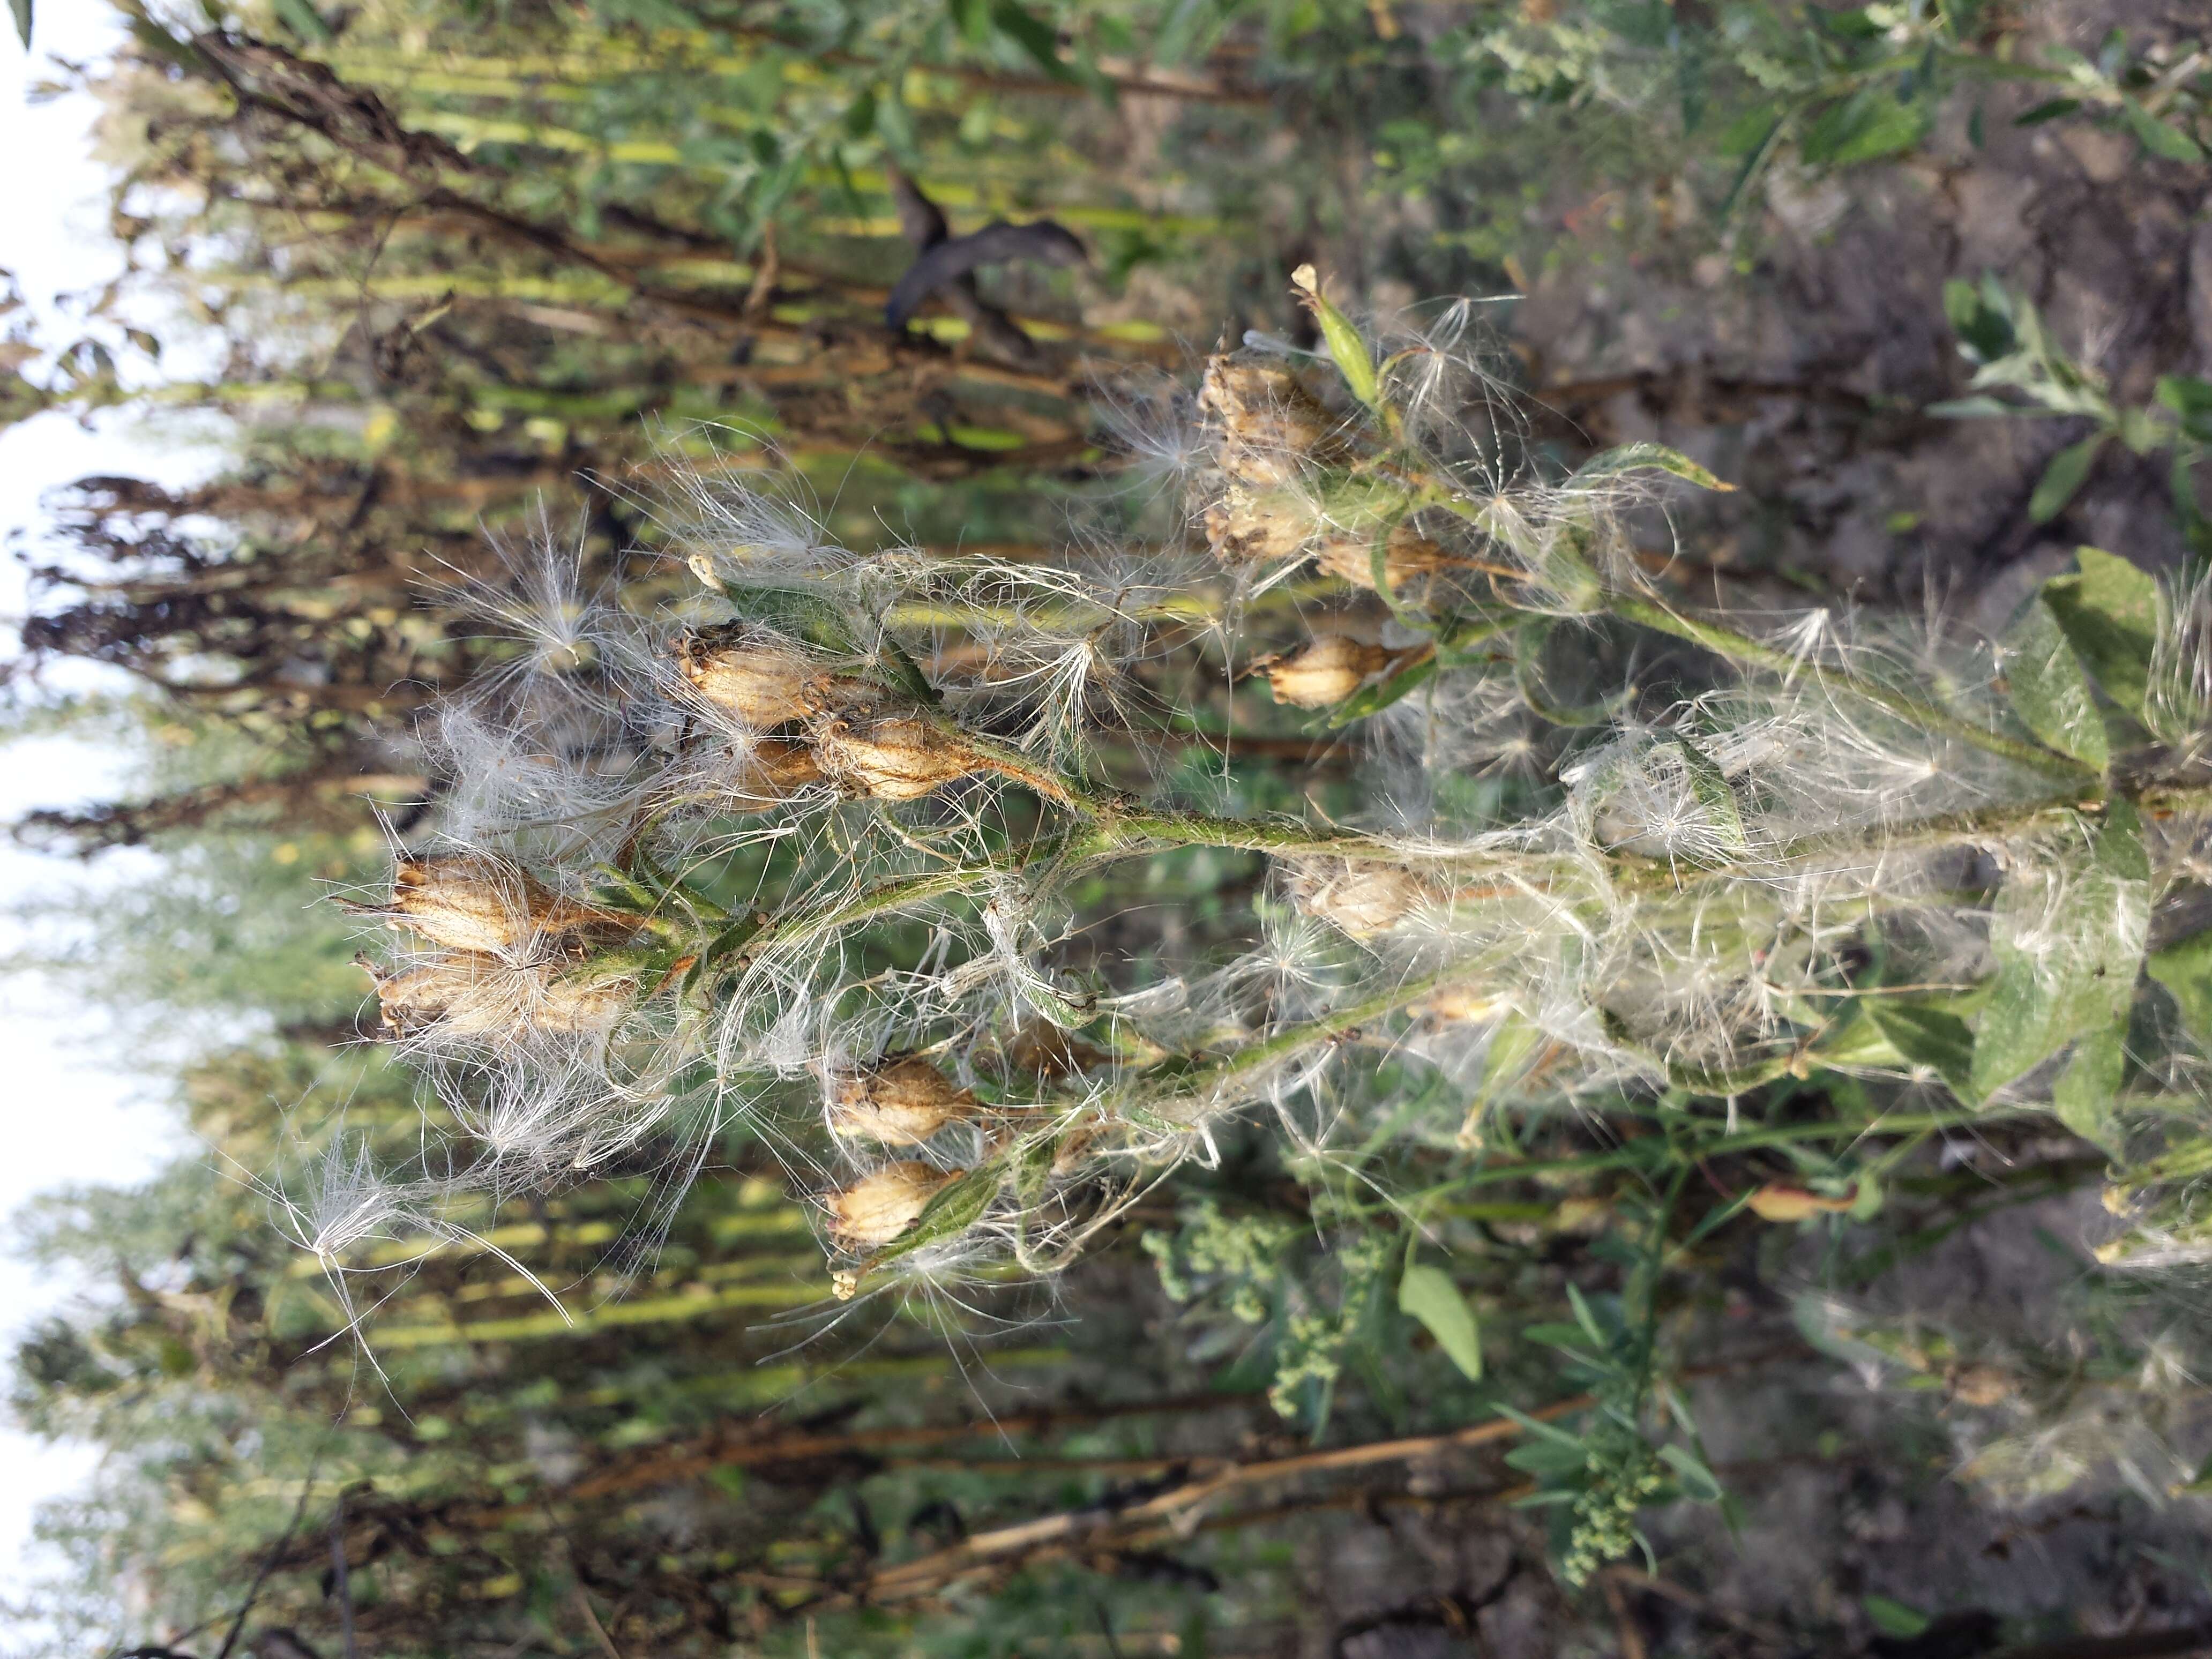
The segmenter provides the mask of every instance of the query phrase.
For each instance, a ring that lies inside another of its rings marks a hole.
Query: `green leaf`
[[[30,50],[33,22],[33,0],[9,0],[10,9],[21,41],[27,52]]]
[[[2212,383],[2191,376],[2170,375],[2159,377],[2155,388],[2156,401],[2178,416],[2183,433],[2200,441],[2212,441]]]
[[[2123,97],[2122,108],[2124,124],[2148,152],[2166,159],[2186,162],[2203,161],[2204,152],[2196,141],[2179,128],[2152,114],[2134,99]]]
[[[1352,394],[1367,407],[1381,411],[1379,378],[1365,342],[1352,322],[1323,293],[1313,265],[1304,264],[1292,273],[1292,283],[1304,303],[1312,311],[1334,362]]]
[[[2080,99],[2061,97],[2040,103],[2015,118],[2014,124],[2016,127],[2027,127],[2039,125],[2071,114],[2081,107]]]
[[[990,18],[1000,32],[1018,45],[1050,78],[1073,84],[1079,79],[1075,71],[1060,55],[1057,31],[1013,0],[995,0],[990,9]]]
[[[2202,1045],[2212,1049],[2212,929],[2194,934],[2148,957],[2145,964],[2146,971],[2173,996],[2185,1029]]]
[[[1918,1001],[1876,996],[1865,1000],[1864,1007],[1872,1023],[1908,1062],[1931,1069],[1956,1093],[1971,1103],[1974,1035],[1965,1021],[1954,1014]]]
[[[2004,638],[2007,696],[2015,713],[2039,742],[2100,769],[2110,761],[2105,726],[2083,665],[2049,605],[2039,595],[2029,602]]]
[[[2109,1028],[2125,1018],[2142,967],[2142,944],[2148,922],[2148,870],[2137,814],[2125,799],[2113,800],[2089,848],[2063,861],[2063,867],[2008,883],[2000,896],[1991,934],[1998,967],[1978,1030],[1969,1086],[1977,1102],[2040,1065],[2076,1036]]]
[[[1418,1320],[1436,1340],[1439,1347],[1468,1380],[1480,1380],[1482,1374],[1482,1357],[1477,1319],[1449,1274],[1439,1267],[1408,1261],[1401,1278],[1398,1295],[1399,1310]]]
[[[2110,434],[2100,433],[2062,450],[2051,459],[2031,496],[2028,507],[2029,518],[2035,524],[2045,524],[2063,510],[2087,480],[2096,457]]]
[[[1936,418],[1994,418],[2039,415],[2039,411],[2009,404],[1988,394],[1977,394],[1962,398],[1943,401],[1926,406],[1924,413]]]
[[[1607,477],[1640,471],[1661,471],[1707,489],[1730,493],[1735,488],[1675,449],[1654,442],[1634,442],[1602,452],[1577,469],[1566,481],[1569,488]]]
[[[1566,1446],[1546,1441],[1536,1441],[1519,1446],[1505,1455],[1504,1461],[1508,1466],[1544,1480],[1569,1476],[1580,1473],[1588,1465],[1588,1454],[1579,1443]]]
[[[1715,830],[1729,854],[1740,856],[1748,853],[1748,846],[1735,794],[1719,765],[1686,738],[1677,737],[1672,741],[1682,757],[1692,795]]]
[[[1917,103],[1903,103],[1884,88],[1867,88],[1827,107],[1808,128],[1799,144],[1800,155],[1810,164],[1844,167],[1875,160],[1911,149],[1919,143],[1927,127],[1927,115]]]
[[[2139,717],[2142,714],[2151,658],[2160,627],[2160,601],[2157,581],[2124,559],[2092,546],[2077,550],[2079,573],[2052,579],[2043,586],[2044,602],[2083,664],[2113,701]]]
[[[725,581],[720,585],[726,597],[744,620],[763,623],[825,650],[850,657],[864,654],[841,611],[818,595],[801,590],[752,586]]]
[[[1861,1597],[1861,1604],[1870,1622],[1885,1636],[1907,1640],[1918,1637],[1929,1629],[1933,1621],[1930,1616],[1906,1604],[1877,1595],[1868,1595]]]
[[[991,27],[989,0],[947,0],[949,11],[959,33],[969,44],[980,46],[988,42]]]
[[[1725,1494],[1722,1485],[1705,1462],[1687,1448],[1679,1444],[1669,1444],[1660,1448],[1659,1456],[1675,1471],[1685,1495],[1695,1501],[1705,1503],[1718,1503]]]
[[[1753,155],[1763,149],[1782,119],[1780,112],[1773,104],[1755,106],[1745,112],[1721,133],[1716,143],[1720,154],[1737,157]]]
[[[2081,1038],[2053,1087],[2053,1103],[2057,1116],[2068,1129],[2118,1159],[2124,1152],[2116,1103],[2125,1071],[2126,1011],[2112,1024]]]

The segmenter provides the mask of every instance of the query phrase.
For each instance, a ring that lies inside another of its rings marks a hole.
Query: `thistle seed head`
[[[1309,709],[1333,707],[1346,699],[1390,665],[1396,655],[1381,646],[1364,643],[1341,635],[1319,635],[1293,653],[1262,659],[1253,665],[1267,678],[1275,702]]]
[[[918,1218],[936,1193],[957,1176],[919,1162],[905,1161],[888,1164],[826,1199],[831,1234],[847,1246],[877,1247],[894,1242]]]
[[[743,757],[727,787],[729,809],[738,811],[760,811],[782,803],[822,781],[823,775],[810,743],[800,739],[767,738],[758,740]]]
[[[1202,523],[1209,548],[1219,562],[1231,569],[1285,561],[1299,556],[1319,530],[1315,506],[1294,490],[1253,490],[1237,484],[1204,510]]]
[[[916,1054],[896,1059],[873,1070],[832,1079],[830,1093],[830,1123],[834,1132],[842,1136],[866,1137],[888,1146],[915,1146],[926,1141],[948,1123],[968,1117],[979,1109],[980,1103],[971,1091],[957,1087],[928,1060]]]
[[[815,757],[823,774],[855,796],[887,800],[915,799],[985,768],[981,757],[956,734],[920,716],[896,714],[831,719],[815,733]]]
[[[1285,368],[1217,355],[1206,362],[1197,404],[1215,441],[1216,461],[1233,479],[1263,487],[1288,483],[1310,465],[1343,459],[1343,447],[1335,435],[1337,423],[1328,410]]]
[[[763,731],[811,716],[866,693],[863,683],[830,672],[798,643],[772,631],[744,623],[689,631],[678,637],[674,647],[680,672],[696,696],[749,731]]]
[[[1391,529],[1385,546],[1384,573],[1392,589],[1409,581],[1430,576],[1457,562],[1447,550],[1413,529],[1410,524],[1401,522]],[[1317,566],[1324,573],[1358,587],[1376,588],[1371,536],[1331,534],[1324,536],[1313,551]]]
[[[1330,923],[1354,939],[1365,939],[1389,931],[1437,896],[1410,870],[1323,857],[1302,861],[1292,867],[1289,883],[1290,895],[1300,909]]]
[[[532,969],[514,969],[492,955],[457,951],[392,972],[363,956],[355,959],[374,981],[382,1027],[387,1036],[400,1040],[436,1030],[461,1037],[486,1037],[513,1030],[517,1024],[516,979],[538,979]]]
[[[404,927],[447,949],[465,953],[512,955],[546,945],[591,936],[605,940],[632,931],[624,917],[557,896],[523,870],[496,859],[471,854],[432,858],[401,857],[395,864],[392,898],[383,912],[395,926]]]

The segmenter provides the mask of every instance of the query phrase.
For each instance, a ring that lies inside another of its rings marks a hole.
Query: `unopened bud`
[[[741,759],[728,786],[731,809],[740,811],[759,811],[785,801],[822,781],[823,775],[810,743],[796,739],[765,738],[759,739]]]
[[[687,632],[674,645],[680,670],[697,696],[748,730],[764,731],[817,714],[865,693],[863,683],[830,672],[795,641],[772,631],[744,623]]]
[[[815,757],[823,773],[854,795],[890,800],[916,799],[986,767],[985,760],[956,733],[919,716],[893,714],[830,720],[815,733]]]
[[[1262,660],[1254,665],[1267,678],[1275,702],[1305,708],[1334,707],[1352,695],[1393,661],[1395,654],[1379,645],[1366,644],[1343,635],[1328,635],[1316,637],[1294,653]]]
[[[827,1199],[831,1234],[843,1244],[877,1247],[891,1243],[915,1223],[937,1192],[957,1176],[918,1162],[900,1162],[886,1165]]]
[[[1315,859],[1302,863],[1293,871],[1289,885],[1291,896],[1302,910],[1327,921],[1354,939],[1367,939],[1390,930],[1436,896],[1425,883],[1410,872],[1399,867],[1333,859]]]
[[[1344,459],[1335,417],[1285,368],[1217,355],[1208,360],[1200,387],[1198,406],[1216,441],[1216,461],[1229,476],[1248,483],[1267,486],[1287,483],[1314,462],[1330,464]]]
[[[567,937],[583,933],[618,934],[629,931],[632,924],[619,915],[556,895],[526,872],[503,861],[477,854],[433,858],[401,857],[394,868],[392,896],[382,915],[436,944],[458,951],[509,955]]]
[[[866,1137],[890,1146],[914,1146],[924,1142],[948,1123],[970,1115],[980,1104],[971,1091],[956,1087],[930,1060],[910,1054],[870,1072],[832,1079],[830,1106],[830,1127],[840,1135]]]

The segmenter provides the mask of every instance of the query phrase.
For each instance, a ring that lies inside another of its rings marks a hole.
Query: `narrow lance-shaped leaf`
[[[2067,507],[2087,480],[2096,457],[2109,434],[2100,432],[2059,452],[2051,461],[2031,496],[2028,507],[2029,518],[2036,524],[2048,523]]]
[[[1419,1321],[1436,1340],[1439,1347],[1469,1380],[1480,1380],[1483,1370],[1479,1328],[1475,1316],[1449,1273],[1437,1267],[1408,1261],[1399,1286],[1399,1310]]]
[[[1602,452],[1577,469],[1567,481],[1569,487],[1640,471],[1655,471],[1668,473],[1705,489],[1731,493],[1736,487],[1718,478],[1714,473],[1674,448],[1654,442],[1634,442]]]

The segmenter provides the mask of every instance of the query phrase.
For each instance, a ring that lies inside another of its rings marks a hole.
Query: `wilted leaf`
[[[2113,700],[2139,717],[2143,708],[2151,657],[2158,631],[2160,605],[2156,580],[2126,560],[2092,546],[2078,550],[2079,574],[2053,578],[2043,589],[2044,602],[2083,664]]]
[[[2050,605],[2039,596],[2030,601],[2005,637],[2007,696],[2024,725],[2045,745],[2100,769],[2110,761],[2105,726],[2081,661]]]
[[[1468,1379],[1479,1381],[1483,1370],[1478,1322],[1450,1275],[1437,1267],[1408,1261],[1398,1288],[1400,1311],[1418,1320],[1432,1335],[1442,1350]]]

